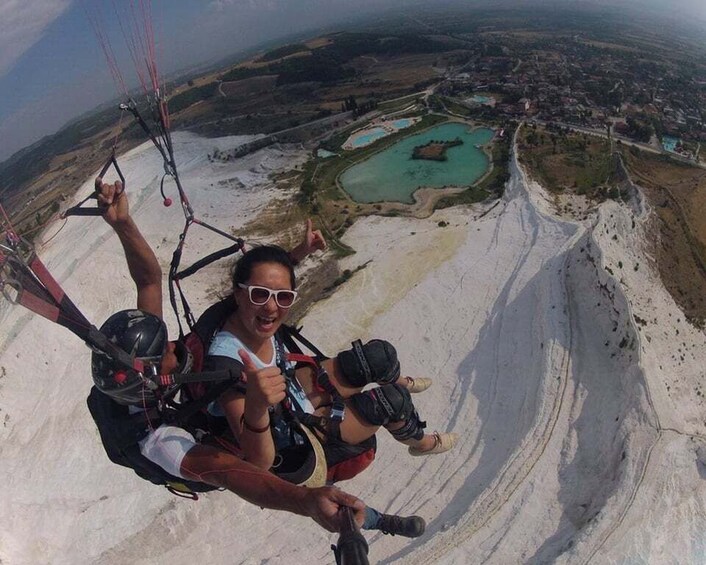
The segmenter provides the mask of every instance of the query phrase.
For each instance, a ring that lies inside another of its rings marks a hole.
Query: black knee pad
[[[421,421],[413,404],[410,393],[406,387],[394,383],[385,385],[354,395],[349,398],[351,405],[365,420],[374,425],[386,426],[392,423],[404,422],[403,427],[389,431],[396,439],[402,441],[410,439],[421,439],[426,423]]]
[[[353,341],[351,349],[338,354],[337,358],[344,376],[348,383],[353,386],[363,387],[370,383],[386,384],[395,382],[400,377],[400,366],[395,348],[387,341],[375,339],[363,345],[360,340]]]
[[[411,439],[420,440],[424,435],[424,428],[426,428],[426,422],[420,420],[418,413],[415,409],[402,427],[392,430],[388,428],[388,430],[393,437],[399,441],[403,441]]]

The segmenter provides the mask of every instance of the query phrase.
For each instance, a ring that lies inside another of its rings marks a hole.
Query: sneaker
[[[450,433],[445,433],[433,432],[434,440],[434,446],[430,449],[423,451],[417,448],[410,446],[408,450],[411,456],[420,456],[443,453],[453,448],[457,442],[458,438],[458,434],[452,432]]]
[[[415,538],[420,536],[424,533],[426,525],[424,519],[418,516],[403,517],[395,515],[382,514],[377,527],[383,534],[392,535],[399,535],[410,538]]]
[[[422,392],[426,390],[431,386],[433,381],[429,378],[419,377],[415,378],[407,376],[406,379],[408,384],[406,386],[410,393],[418,393]]]

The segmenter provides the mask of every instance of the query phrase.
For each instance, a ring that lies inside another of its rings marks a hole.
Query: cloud
[[[72,0],[1,0],[0,5],[0,76],[6,74],[15,64],[23,54],[42,38],[43,33],[49,25],[62,15],[71,6]]]

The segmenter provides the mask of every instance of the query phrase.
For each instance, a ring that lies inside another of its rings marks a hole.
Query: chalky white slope
[[[650,213],[606,203],[589,226],[554,218],[541,189],[514,166],[504,200],[490,209],[445,209],[427,220],[373,217],[356,222],[345,238],[358,252],[341,263],[349,270],[370,261],[331,297],[316,304],[304,320],[305,334],[331,354],[356,338],[385,337],[397,345],[405,373],[433,377],[435,386],[414,399],[430,429],[455,430],[462,438],[455,450],[445,455],[414,459],[382,430],[377,460],[369,471],[340,486],[386,512],[421,514],[428,522],[427,534],[416,541],[368,533],[371,562],[438,563],[601,562],[695,562],[703,560],[706,525],[706,434],[700,381],[706,361],[704,333],[690,328],[652,270],[643,243]],[[306,518],[255,508],[229,493],[208,493],[197,503],[177,499],[107,461],[84,401],[90,386],[89,352],[66,330],[3,304],[0,355],[0,478],[4,487],[0,507],[0,559],[4,563],[332,563],[331,536]],[[182,134],[175,136],[183,180],[198,214],[223,229],[237,229],[271,199],[282,196],[267,179],[268,172],[292,167],[306,158],[302,150],[271,148],[227,164],[210,164],[205,155],[215,147],[232,148],[237,139],[209,140]],[[134,305],[134,294],[119,245],[101,219],[75,219],[39,253],[68,293],[91,320],[99,324],[114,311]],[[162,163],[146,144],[121,159],[135,216],[166,269],[182,223],[181,210],[161,208],[158,186]],[[203,311],[224,278],[223,268],[213,267],[188,287],[195,311]],[[206,231],[191,238],[191,258],[220,244]]]

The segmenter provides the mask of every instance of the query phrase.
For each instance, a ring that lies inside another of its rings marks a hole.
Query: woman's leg
[[[327,373],[331,383],[346,402],[346,416],[340,425],[340,438],[347,443],[357,444],[375,434],[381,424],[399,441],[410,447],[415,455],[427,452],[440,452],[434,448],[444,447],[443,451],[451,448],[455,442],[455,438],[448,434],[423,434],[423,427],[409,395],[412,382],[405,377],[398,377],[394,383],[382,385],[376,391],[396,389],[392,394],[395,403],[391,406],[385,397],[378,403],[379,394],[362,393],[363,387],[349,385],[343,372],[338,357],[321,362],[322,367]],[[314,368],[308,366],[297,369],[296,376],[313,405],[317,408],[317,415],[328,415],[332,399],[329,393],[321,390],[316,381],[317,375]],[[357,405],[362,397],[364,409]],[[411,425],[415,430],[403,430]],[[372,404],[366,401],[372,399]]]
[[[346,401],[347,412],[356,415],[358,419],[370,424],[384,426],[396,440],[410,447],[413,454],[421,454],[425,452],[436,453],[450,449],[455,442],[455,438],[450,434],[424,434],[426,423],[422,421],[412,401],[409,391],[404,387],[396,383],[388,384],[354,395]]]
[[[356,445],[370,438],[378,431],[380,426],[372,424],[366,420],[357,412],[350,407],[348,402],[346,402],[345,417],[340,423],[338,433],[334,432],[331,426],[331,422],[328,418],[330,414],[330,406],[322,407],[316,410],[315,414],[327,418],[325,431],[326,435],[333,434],[337,437],[333,439],[339,439],[345,443]],[[323,436],[321,439],[326,440]]]
[[[420,439],[411,438],[407,439],[400,439],[395,436],[395,432],[403,428],[407,424],[404,422],[397,422],[386,425],[385,427],[397,441],[414,449],[420,452],[432,451],[437,444],[437,434],[423,434]]]
[[[331,399],[329,394],[318,387],[316,383],[316,372],[312,366],[299,367],[296,372],[297,378],[314,406],[330,403]],[[349,384],[344,376],[337,358],[324,360],[321,365],[328,375],[331,382],[343,399],[348,398],[362,391],[364,387]],[[400,375],[394,382],[406,388],[411,392],[421,392],[430,386],[431,379],[421,377],[415,378]]]

